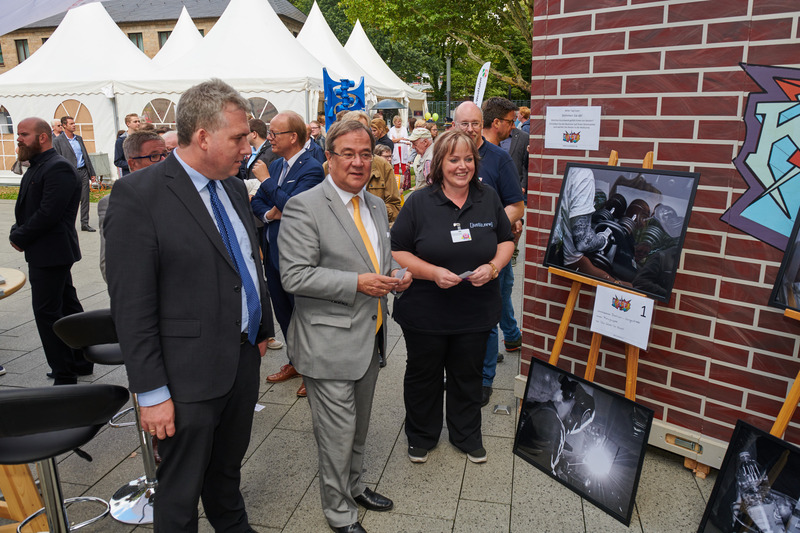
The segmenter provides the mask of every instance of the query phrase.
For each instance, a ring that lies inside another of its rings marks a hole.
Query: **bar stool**
[[[66,533],[100,520],[109,513],[109,504],[100,498],[82,497],[64,500],[55,459],[58,455],[75,449],[90,441],[128,399],[128,391],[123,387],[112,385],[87,385],[82,384],[0,391],[0,464],[22,464],[36,462],[42,495],[45,507],[23,520],[16,529],[18,533],[32,520],[42,513],[46,513],[50,533]],[[66,507],[71,503],[88,501],[101,503],[105,510],[98,516],[70,527]]]
[[[117,414],[109,423],[115,427],[136,425],[144,467],[144,475],[127,483],[117,490],[110,500],[110,514],[117,521],[128,524],[149,524],[153,522],[153,502],[157,486],[156,469],[151,435],[141,428],[138,396],[132,392],[131,396],[133,407]],[[109,308],[72,314],[59,320],[52,326],[56,334],[71,348],[82,350],[86,359],[96,364],[109,365],[121,365],[124,361]],[[135,422],[121,424],[115,422],[132,409],[135,413]]]

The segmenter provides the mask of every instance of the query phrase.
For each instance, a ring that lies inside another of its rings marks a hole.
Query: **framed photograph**
[[[800,449],[739,419],[734,432],[697,533],[799,533],[800,527]]]
[[[576,272],[591,278],[631,289],[663,302],[669,301],[694,199],[699,181],[699,174],[650,169],[643,169],[574,163],[568,163],[566,168],[544,264]]]
[[[621,396],[546,363],[532,358],[514,445],[514,453],[629,527],[645,451],[653,417],[653,411]]]
[[[773,289],[770,298],[769,305],[783,309],[792,309],[800,312],[800,247],[798,247],[798,230],[800,227],[800,215],[794,219],[795,221]]]

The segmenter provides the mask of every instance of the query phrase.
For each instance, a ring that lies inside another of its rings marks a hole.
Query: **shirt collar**
[[[187,163],[183,161],[175,149],[172,153],[186,172],[198,192],[200,192],[203,188],[207,186],[210,180],[204,176],[198,171],[189,166]]]
[[[352,193],[345,191],[337,186],[330,174],[328,174],[326,178],[328,182],[335,190],[345,206],[349,203],[354,196],[358,196],[361,204],[364,202],[364,187],[355,195]]]
[[[305,151],[304,147],[297,153],[289,159],[287,161],[288,165],[288,168],[291,169],[294,164]]]

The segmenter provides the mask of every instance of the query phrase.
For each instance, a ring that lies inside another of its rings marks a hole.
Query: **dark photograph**
[[[779,272],[774,285],[772,293],[770,298],[769,305],[783,309],[791,309],[796,311],[800,311],[800,250],[798,246],[798,230],[800,227],[800,217],[796,217],[794,226],[787,245]]]
[[[532,360],[515,440],[514,453],[608,513],[627,526],[630,522],[646,446],[653,417],[653,411],[621,396],[534,358]]]
[[[697,533],[800,533],[800,449],[739,419],[736,426],[699,528]]]
[[[563,268],[600,281],[632,289],[663,302],[669,301],[700,174],[573,163],[568,163],[566,169],[545,259],[545,266]]]

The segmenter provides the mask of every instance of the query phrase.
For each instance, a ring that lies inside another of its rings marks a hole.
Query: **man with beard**
[[[81,136],[76,134],[77,126],[73,117],[65,116],[60,119],[64,132],[53,141],[53,148],[74,166],[81,180],[80,210],[81,230],[89,233],[97,231],[89,225],[90,183],[96,175],[83,140]]]
[[[81,258],[75,223],[81,192],[80,180],[73,166],[52,148],[52,130],[47,122],[39,118],[26,118],[18,124],[18,156],[21,161],[30,161],[30,167],[21,180],[20,190],[15,208],[15,222],[8,237],[13,248],[24,253],[28,266],[33,311],[43,348],[56,385],[77,384],[77,375],[92,374],[93,366],[60,340],[53,331],[52,326],[60,318],[83,310],[72,282],[71,266]]]

